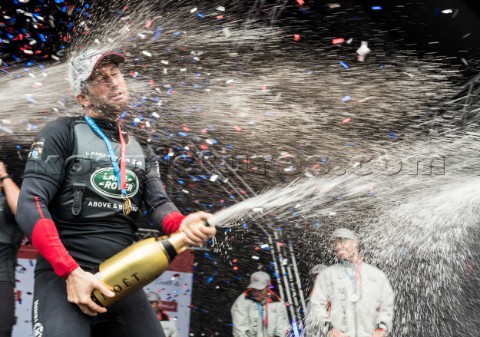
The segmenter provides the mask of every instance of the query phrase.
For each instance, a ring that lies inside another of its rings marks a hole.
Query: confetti
[[[366,59],[365,58],[371,51],[368,47],[368,42],[366,41],[361,41],[361,45],[356,51],[358,55],[357,60],[361,62],[362,62]]]

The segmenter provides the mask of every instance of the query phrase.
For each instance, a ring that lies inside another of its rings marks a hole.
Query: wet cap
[[[86,81],[92,74],[95,69],[102,60],[110,60],[118,64],[123,63],[126,58],[124,54],[111,51],[102,51],[95,49],[85,49],[73,58],[69,64],[69,79],[72,91],[75,96],[81,93],[82,83]]]
[[[250,278],[250,283],[248,287],[249,288],[258,289],[256,290],[261,290],[270,285],[271,281],[270,276],[266,273],[262,271],[258,271],[258,272],[253,273]]]
[[[161,300],[161,299],[158,293],[154,292],[149,292],[148,294],[147,292],[147,297],[150,303],[151,302],[160,302]]]
[[[334,239],[337,238],[341,238],[354,240],[358,240],[358,236],[352,231],[346,228],[338,228],[340,229],[336,229],[332,234],[332,238]]]
[[[310,275],[316,275],[320,273],[323,269],[327,268],[327,266],[323,264],[317,264],[310,269],[309,274]]]

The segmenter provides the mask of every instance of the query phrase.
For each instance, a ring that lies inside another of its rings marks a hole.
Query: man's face
[[[153,309],[155,313],[157,313],[159,308],[159,302],[157,301],[152,301],[150,302],[152,309]]]
[[[121,113],[127,108],[129,101],[129,96],[126,82],[117,65],[113,63],[105,62],[96,68],[86,83],[87,91],[86,95],[90,101],[91,105],[98,111],[108,115],[117,114]]]
[[[266,287],[260,290],[252,288],[251,293],[254,298],[258,301],[260,302],[267,298],[268,294],[269,286],[267,285]]]
[[[334,245],[335,254],[339,260],[347,260],[352,261],[357,257],[358,251],[358,242],[357,240],[342,238],[335,238]]]

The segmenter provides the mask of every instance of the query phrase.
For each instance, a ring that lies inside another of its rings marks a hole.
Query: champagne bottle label
[[[91,297],[94,302],[102,306],[108,306],[121,299],[151,282],[167,269],[169,265],[178,252],[184,250],[186,246],[179,236],[175,237],[162,241],[157,238],[149,238],[135,243],[102,263],[99,267],[99,272],[95,275],[104,285],[115,293],[115,296],[111,298],[105,296],[98,290],[94,290]]]

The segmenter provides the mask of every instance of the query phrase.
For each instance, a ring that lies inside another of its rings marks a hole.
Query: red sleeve
[[[171,234],[179,230],[180,226],[181,223],[186,216],[183,215],[179,212],[173,212],[168,214],[167,214],[163,220],[162,225],[163,231],[167,234]]]
[[[72,258],[60,240],[58,232],[54,223],[52,220],[45,218],[40,218],[33,228],[31,237],[32,243],[36,249],[53,267],[56,274],[63,278],[65,278],[75,269],[80,265]]]

